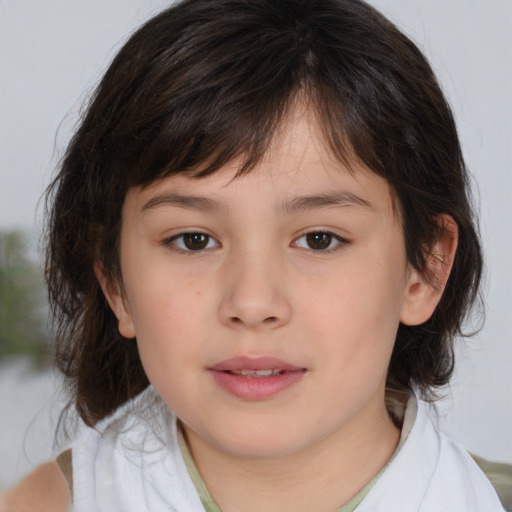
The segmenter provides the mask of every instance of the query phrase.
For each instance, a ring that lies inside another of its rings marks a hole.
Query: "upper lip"
[[[281,371],[294,371],[303,370],[304,368],[296,366],[274,357],[266,356],[259,357],[237,356],[217,363],[213,366],[209,367],[210,370],[221,371],[248,370],[262,370],[273,369]]]

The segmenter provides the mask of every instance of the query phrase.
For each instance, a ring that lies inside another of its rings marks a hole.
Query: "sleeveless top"
[[[154,391],[150,388],[138,397],[92,429],[85,430],[72,447],[73,458],[71,478],[68,478],[74,499],[74,512],[133,511],[220,512],[197,471],[174,414],[165,407],[149,409],[143,405],[158,400]],[[412,396],[408,403],[399,444],[393,456],[383,470],[351,500],[336,512],[351,512],[357,508],[357,512],[419,511],[424,512],[500,512],[504,511],[494,490],[488,480],[466,452],[440,434],[430,418],[427,404],[418,401]],[[67,450],[56,458],[64,474],[70,475],[71,463],[71,451]]]

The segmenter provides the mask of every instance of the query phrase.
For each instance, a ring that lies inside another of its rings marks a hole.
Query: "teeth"
[[[236,375],[240,375],[250,377],[265,377],[279,375],[280,371],[279,369],[267,369],[263,370],[232,370],[231,373]]]
[[[257,370],[256,373],[257,375],[262,376],[269,376],[274,374],[274,370],[268,369],[270,370]]]

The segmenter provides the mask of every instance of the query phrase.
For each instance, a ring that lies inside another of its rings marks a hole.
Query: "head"
[[[62,162],[61,169],[50,189],[50,218],[48,226],[47,274],[51,299],[57,323],[57,353],[61,368],[71,381],[78,411],[86,422],[92,425],[149,385],[135,339],[125,338],[97,278],[99,273],[104,286],[123,290],[123,268],[120,255],[124,205],[131,192],[147,190],[172,175],[207,183],[231,166],[234,182],[245,179],[270,158],[298,109],[307,112],[327,154],[356,179],[362,168],[388,184],[395,217],[400,226],[406,260],[411,269],[438,294],[437,305],[426,319],[399,322],[387,372],[387,388],[400,391],[416,388],[427,398],[448,381],[453,369],[453,343],[477,294],[482,262],[469,199],[468,182],[453,117],[427,61],[412,42],[372,8],[359,0],[288,1],[189,0],[168,9],[139,29],[119,52],[99,85]],[[443,263],[435,249],[448,231],[459,238],[450,274],[441,278]]]

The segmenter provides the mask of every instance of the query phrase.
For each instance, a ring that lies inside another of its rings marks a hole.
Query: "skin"
[[[389,184],[356,161],[351,173],[326,151],[313,114],[300,106],[295,109],[266,158],[250,174],[234,179],[237,161],[200,180],[184,176],[169,177],[146,188],[129,190],[124,204],[121,243],[122,288],[107,282],[98,274],[124,337],[137,337],[141,358],[149,379],[163,399],[184,423],[192,454],[209,490],[223,511],[280,510],[332,510],[349,500],[386,464],[395,449],[400,434],[386,412],[384,397],[387,369],[399,323],[418,324],[429,318],[438,302],[443,285],[433,289],[407,262],[401,225],[395,213]],[[220,362],[239,355],[251,357],[273,356],[306,370],[303,379],[284,391],[265,400],[241,400],[217,386],[209,369]],[[438,282],[445,283],[456,244],[456,227],[435,251],[445,256]],[[307,233],[329,234],[330,242],[325,249],[312,248]],[[200,232],[205,247],[191,251],[183,235]],[[296,198],[327,196],[331,201],[300,201]]]
[[[250,174],[234,179],[238,161],[201,180],[183,176],[169,177],[143,189],[130,189],[122,209],[121,252],[122,283],[108,282],[98,265],[96,273],[125,338],[136,337],[143,365],[152,385],[183,423],[194,460],[212,496],[224,512],[335,510],[349,500],[384,467],[398,444],[399,432],[388,416],[384,400],[387,369],[399,323],[418,324],[427,320],[437,305],[450,271],[457,242],[457,227],[448,215],[438,219],[447,229],[432,251],[439,257],[430,259],[437,279],[434,288],[407,263],[401,225],[396,214],[389,184],[354,160],[350,172],[326,150],[313,114],[299,105],[293,111],[266,157]],[[242,355],[251,358],[269,355],[306,370],[299,382],[273,396],[259,400],[245,400],[228,393],[217,384],[209,369],[223,360]],[[185,233],[202,233],[203,248],[191,251]],[[312,246],[315,237],[328,243]]]
[[[24,479],[20,481],[17,485],[0,497],[0,510],[3,512],[69,512],[71,508],[71,497],[65,479],[60,470],[55,462],[50,462],[40,466]]]

